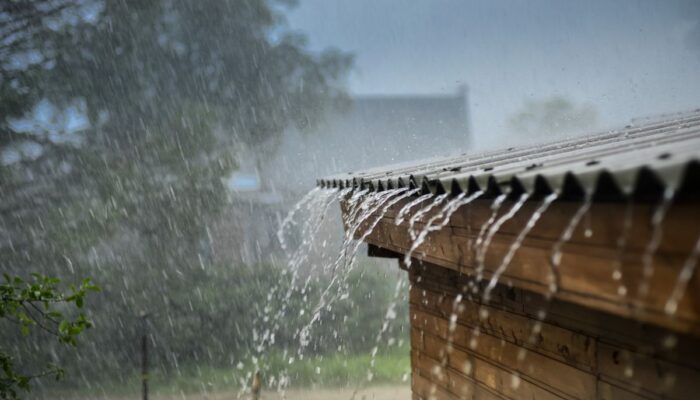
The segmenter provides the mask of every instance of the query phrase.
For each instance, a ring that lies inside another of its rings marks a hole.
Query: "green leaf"
[[[64,334],[67,332],[70,326],[70,324],[68,321],[64,320],[59,323],[59,325],[58,329],[59,333]]]

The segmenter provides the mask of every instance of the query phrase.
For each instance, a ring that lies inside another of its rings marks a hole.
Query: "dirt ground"
[[[337,399],[342,400],[403,400],[411,398],[410,385],[403,385],[401,386],[379,386],[362,389],[353,396],[354,389],[292,389],[286,392],[285,398],[275,392],[264,392],[259,400],[333,400]],[[238,398],[236,392],[228,393],[213,393],[208,395],[200,394],[189,395],[182,397],[176,396],[175,399],[181,398],[184,400],[233,400]],[[172,397],[151,396],[152,400],[164,400],[174,398]],[[245,396],[241,399],[249,400],[250,396]]]

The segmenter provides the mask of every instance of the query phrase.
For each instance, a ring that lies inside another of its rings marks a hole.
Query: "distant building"
[[[319,125],[308,131],[291,130],[285,133],[279,146],[269,157],[264,157],[258,152],[242,148],[237,157],[240,168],[227,182],[231,195],[232,204],[219,221],[212,223],[212,254],[216,260],[249,263],[273,260],[277,251],[276,228],[284,215],[304,193],[314,187],[316,177],[357,168],[366,168],[390,163],[407,161],[465,152],[471,143],[467,88],[462,86],[454,95],[437,95],[357,96],[352,98],[347,107],[327,115]]]
[[[319,125],[309,132],[293,131],[286,135],[274,158],[263,167],[262,175],[268,184],[281,192],[296,191],[301,187],[310,189],[314,184],[314,177],[355,168],[366,168],[385,164],[459,153],[467,150],[471,142],[467,88],[462,86],[454,95],[354,96],[347,108],[328,115]]]

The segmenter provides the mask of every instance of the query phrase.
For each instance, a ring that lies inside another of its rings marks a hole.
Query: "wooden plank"
[[[472,380],[452,370],[445,365],[444,366],[438,361],[414,350],[411,355],[412,359],[412,364],[415,364],[421,375],[429,378],[434,383],[447,390],[456,396],[461,399],[471,399],[475,397],[477,384]]]
[[[469,390],[474,390],[475,399],[503,397],[509,399],[529,399],[558,400],[571,397],[561,397],[551,392],[524,378],[517,375],[501,366],[479,357],[473,357],[473,362],[470,373],[474,382],[476,382],[476,388],[469,386]],[[464,375],[457,371],[452,363],[448,363],[445,375],[447,377],[442,380],[434,379],[438,382],[448,382],[451,375],[453,377],[461,375],[464,380]],[[431,364],[425,361],[433,357],[427,355],[421,359],[425,368],[434,368],[435,365],[440,365],[439,361],[433,359]],[[467,353],[461,349],[454,349],[452,355],[459,355],[462,357],[470,357]],[[501,396],[497,396],[490,391],[497,392]],[[422,376],[426,376],[426,372],[421,372]],[[484,388],[480,390],[482,384]]]
[[[608,380],[635,393],[659,394],[668,399],[688,400],[697,399],[700,392],[700,371],[684,367],[645,355],[628,351],[619,347],[601,343],[598,347],[598,356],[599,373]]]
[[[659,396],[651,395],[649,397],[640,395],[629,391],[625,389],[605,381],[599,379],[598,384],[598,400],[653,400],[662,399]]]
[[[624,231],[625,217],[628,205],[619,203],[594,203],[573,234],[570,243],[586,246],[615,248],[618,240]],[[678,203],[671,206],[666,215],[663,226],[664,234],[659,247],[659,254],[687,254],[700,234],[700,208],[696,204]],[[572,217],[583,204],[576,202],[555,202],[549,207],[539,223],[530,232],[529,237],[552,241],[557,241]],[[656,209],[656,204],[641,203],[632,205],[630,213],[631,229],[635,232],[627,238],[626,248],[631,252],[638,253],[643,251],[652,234],[651,218]],[[478,199],[454,213],[450,221],[449,228],[453,229],[478,233],[484,223],[491,217],[493,200],[482,200]],[[498,233],[513,236],[518,234],[540,202],[529,200],[513,218],[502,226]],[[405,199],[390,207],[384,216],[393,222],[399,210],[413,199]],[[441,207],[436,207],[415,223],[419,226],[437,213]],[[500,208],[498,216],[502,215],[509,210],[513,203],[507,200]],[[413,209],[413,212],[428,203],[426,202]],[[586,234],[586,229],[590,229],[591,235]]]
[[[492,307],[479,304],[469,301],[464,301],[455,309],[453,304],[454,296],[444,295],[415,286],[410,289],[409,296],[410,302],[422,310],[436,314],[448,321],[453,311],[457,312],[457,322],[471,328],[478,327],[482,331],[509,342],[543,354],[589,372],[594,372],[596,359],[595,342],[591,337],[555,326],[547,323],[543,323],[539,332],[535,337],[536,341],[532,342],[534,325],[536,321],[523,315],[519,315]],[[488,314],[487,319],[482,319],[480,315],[485,310]]]
[[[500,395],[474,379],[466,376],[460,372],[455,370],[448,365],[442,366],[440,362],[426,355],[414,350],[411,355],[413,362],[418,365],[417,370],[420,375],[424,377],[428,377],[435,384],[461,399],[490,400],[502,400],[507,398]]]
[[[515,399],[559,400],[563,398],[556,395],[522,378],[516,377],[510,372],[500,369],[493,365],[478,358],[475,364],[475,371],[476,379],[480,382],[484,382],[486,386],[508,398]]]
[[[697,321],[699,304],[694,297],[685,296],[681,302],[677,314],[670,318],[663,312],[663,308],[677,277],[677,269],[680,259],[656,258],[654,277],[650,279],[651,289],[648,295],[642,298],[630,295],[622,296],[618,292],[620,284],[613,280],[614,263],[608,258],[591,253],[573,255],[565,251],[560,268],[561,282],[558,298],[624,316],[655,323],[684,332],[700,333],[700,326]],[[519,249],[502,278],[504,283],[541,293],[548,293],[549,266],[550,249],[532,245],[526,240],[523,247]],[[436,232],[432,241],[419,248],[419,252],[426,261],[467,273],[473,273],[475,269],[474,256],[462,239],[453,237],[448,231]],[[411,242],[408,233],[384,222],[380,222],[367,240],[371,242],[398,252],[406,252]],[[487,254],[485,277],[488,278],[499,263],[502,256],[512,244],[504,237],[495,237]],[[636,288],[642,280],[640,263],[624,262],[622,274],[630,288]],[[692,293],[697,284],[698,278],[691,282],[688,293]]]
[[[493,362],[510,371],[517,372],[522,376],[526,376],[555,392],[568,395],[580,399],[593,399],[595,391],[595,376],[564,363],[529,350],[524,359],[519,359],[520,347],[483,332],[477,334],[474,330],[458,324],[452,335],[452,348],[458,348]],[[424,331],[424,352],[439,359],[445,358],[449,360],[449,355],[446,341],[448,337],[448,322],[440,318],[421,311],[414,311],[417,316],[414,327]]]
[[[549,301],[536,294],[522,291],[521,297],[524,304],[525,315],[533,317],[542,310],[547,310],[546,322],[574,331],[584,332],[589,336],[597,338],[596,342],[607,343],[634,352],[644,354],[652,354],[656,358],[700,371],[700,340],[695,336],[679,334],[660,327],[648,324],[641,324],[636,321],[594,310],[588,309],[578,305],[555,300]],[[669,347],[669,340],[676,344]]]
[[[412,376],[412,380],[411,384],[413,393],[424,399],[429,400],[457,399],[459,398],[428,379],[420,375],[417,370],[414,370]]]

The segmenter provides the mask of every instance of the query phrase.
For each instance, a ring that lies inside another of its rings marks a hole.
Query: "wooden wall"
[[[615,315],[558,300],[550,303],[538,295],[520,288],[499,286],[488,306],[468,297],[468,277],[454,270],[415,260],[409,271],[411,283],[410,296],[412,384],[413,399],[652,399],[700,399],[700,341],[692,336],[674,333],[658,326],[647,325]],[[450,318],[455,311],[457,318],[450,331]],[[461,293],[464,300],[455,304],[455,299]],[[546,310],[546,317],[541,324],[538,319]]]
[[[656,209],[655,205],[641,204],[594,203],[574,232],[572,238],[563,245],[561,264],[558,268],[560,277],[557,298],[595,310],[613,313],[630,319],[641,320],[700,337],[700,274],[694,274],[674,315],[667,315],[663,310],[676,284],[682,267],[700,235],[700,208],[692,204],[674,204],[663,221],[658,249],[651,256],[653,273],[645,278],[643,256],[654,235],[651,219]],[[543,294],[549,292],[548,284],[551,274],[550,262],[554,247],[559,241],[563,232],[581,205],[568,202],[554,202],[521,244],[499,281],[523,289]],[[491,215],[492,200],[477,200],[453,214],[447,226],[428,235],[427,239],[414,253],[414,257],[467,274],[474,273],[478,265],[475,244],[481,229]],[[367,243],[403,255],[411,248],[413,242],[408,232],[409,224],[407,220],[397,226],[395,220],[397,212],[408,200],[395,204],[378,218],[376,225],[365,239]],[[534,201],[525,204],[515,216],[500,227],[487,249],[484,262],[484,277],[490,278],[540,202]],[[436,207],[413,226],[417,232],[423,229],[425,222],[442,207]],[[499,210],[499,217],[513,206],[507,200]],[[645,280],[651,287],[647,294],[641,294],[639,288]],[[625,235],[625,215],[629,211],[631,226]],[[624,236],[626,243],[622,252],[617,243]],[[619,267],[619,281],[612,278]],[[375,222],[370,217],[364,225]]]

